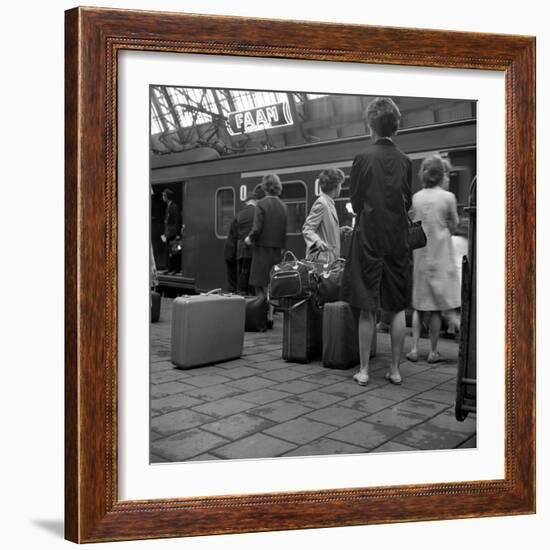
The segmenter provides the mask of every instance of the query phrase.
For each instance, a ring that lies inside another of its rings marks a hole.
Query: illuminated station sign
[[[292,125],[293,121],[288,103],[279,103],[273,105],[265,106],[247,110],[229,113],[228,117],[229,125],[229,133],[232,135],[238,135],[280,127]]]

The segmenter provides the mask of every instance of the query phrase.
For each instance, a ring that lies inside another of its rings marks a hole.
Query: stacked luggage
[[[298,259],[290,252],[286,252],[282,262],[272,269],[270,276],[269,298],[278,310],[284,313],[282,358],[294,362],[306,362],[320,358],[326,368],[345,369],[359,364],[358,317],[347,302],[339,301],[340,290],[346,260],[341,258],[329,264],[321,264]],[[371,357],[376,354],[376,331],[374,331],[371,347]]]
[[[282,358],[287,361],[305,363],[321,357],[322,351],[322,309],[309,297],[296,302],[289,299],[285,300],[280,307],[283,312],[283,337]]]
[[[317,286],[317,267],[314,263],[304,260],[298,260],[292,252],[287,251],[281,263],[273,267],[270,274],[269,298],[276,310],[283,312],[283,341],[282,356],[285,360],[295,362],[308,362],[313,359],[320,357],[322,349],[321,334],[322,312],[314,300]]]
[[[272,268],[267,300],[262,297],[222,293],[219,289],[203,294],[176,298],[173,303],[171,349],[171,360],[178,368],[191,368],[235,359],[242,355],[245,331],[265,331],[267,327],[267,316],[269,303],[283,313],[283,333],[282,358],[290,362],[306,363],[315,359],[321,359],[326,368],[343,369],[351,368],[359,363],[358,318],[356,313],[347,302],[339,301],[340,288],[346,260],[340,259],[326,265],[298,259],[289,250],[285,254],[282,262]],[[152,322],[158,319],[160,308],[160,295],[151,294]],[[376,354],[376,330],[371,345],[371,357]]]

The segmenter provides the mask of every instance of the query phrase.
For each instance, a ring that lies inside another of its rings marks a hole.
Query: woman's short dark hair
[[[273,195],[277,196],[281,194],[282,190],[282,185],[279,178],[276,174],[270,174],[264,176],[262,180],[262,185],[267,195]]]
[[[425,158],[422,162],[419,173],[419,177],[424,187],[429,188],[437,186],[442,184],[445,175],[449,173],[450,169],[450,165],[449,161],[443,159],[440,155],[435,154]]]
[[[174,192],[171,190],[167,188],[165,188],[162,193],[165,194],[168,200],[173,200],[174,196]]]
[[[401,118],[401,114],[398,107],[392,99],[387,97],[375,98],[367,107],[366,112],[366,116],[368,127],[381,137],[390,137],[396,133],[399,128]]]
[[[263,184],[257,184],[254,189],[253,192],[253,198],[256,200],[260,200],[265,197],[266,193],[262,185]]]
[[[340,169],[336,168],[328,168],[321,172],[318,178],[320,189],[325,193],[329,193],[335,189],[340,184],[344,181],[345,177],[344,173]]]

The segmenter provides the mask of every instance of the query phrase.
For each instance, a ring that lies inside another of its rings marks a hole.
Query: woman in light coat
[[[320,195],[313,205],[303,227],[302,232],[307,248],[307,259],[328,263],[340,258],[340,237],[339,220],[334,199],[339,196],[345,176],[343,172],[336,168],[330,168],[322,171],[318,178],[320,190]]]

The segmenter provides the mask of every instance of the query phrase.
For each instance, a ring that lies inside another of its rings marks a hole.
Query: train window
[[[231,223],[235,215],[235,192],[233,188],[227,187],[220,188],[216,191],[215,210],[215,230],[217,238],[224,238],[228,235]]]
[[[287,235],[301,235],[302,229],[306,217],[307,195],[307,189],[304,181],[290,181],[288,182],[282,182],[282,191],[281,200],[287,205]]]

